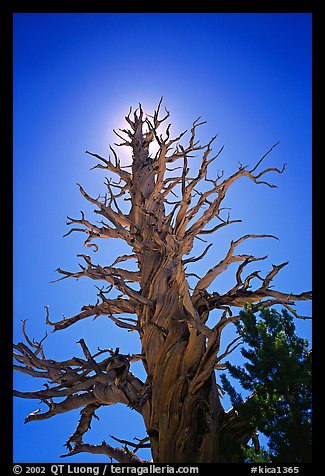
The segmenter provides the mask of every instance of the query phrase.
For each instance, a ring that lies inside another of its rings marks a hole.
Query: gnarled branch
[[[25,423],[36,420],[45,420],[62,413],[68,412],[77,408],[83,407],[82,416],[79,427],[74,435],[79,437],[81,433],[81,427],[85,429],[88,423],[90,424],[89,413],[90,409],[94,410],[102,405],[111,405],[117,403],[124,403],[139,411],[136,404],[143,389],[143,383],[129,371],[131,356],[119,354],[118,348],[115,352],[109,349],[111,356],[99,362],[94,359],[105,351],[100,351],[92,356],[83,338],[79,342],[82,348],[86,360],[75,357],[67,361],[58,361],[45,359],[43,349],[39,358],[27,345],[20,343],[13,347],[19,352],[14,353],[14,358],[22,365],[16,366],[16,370],[24,372],[26,370],[34,376],[48,379],[50,385],[46,383],[46,389],[30,392],[22,392],[15,390],[13,395],[22,398],[39,399],[49,407],[47,411],[43,412],[39,409],[29,414],[25,419]],[[56,402],[57,397],[61,400]]]
[[[62,458],[74,455],[82,452],[94,454],[103,454],[110,458],[114,459],[120,463],[131,463],[131,464],[148,462],[143,460],[133,453],[122,448],[116,448],[111,446],[104,441],[103,441],[101,445],[97,445],[85,444],[78,445],[68,453],[61,455]]]
[[[215,278],[228,268],[231,263],[238,261],[244,261],[253,258],[248,255],[234,255],[234,252],[237,246],[245,240],[252,238],[271,238],[278,239],[272,235],[263,235],[249,234],[241,237],[235,241],[232,241],[229,249],[224,259],[220,261],[217,265],[210,269],[201,279],[197,284],[194,291],[193,296],[194,300],[199,293],[199,291],[206,289],[213,282]]]

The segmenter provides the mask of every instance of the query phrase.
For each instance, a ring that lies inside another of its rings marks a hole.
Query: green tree
[[[311,363],[312,351],[308,349],[308,341],[298,336],[295,331],[295,327],[292,316],[285,310],[280,313],[273,309],[262,309],[258,317],[251,309],[247,308],[241,314],[241,320],[236,323],[237,331],[244,345],[241,352],[246,361],[243,366],[233,365],[227,361],[226,365],[230,375],[241,384],[242,388],[252,393],[245,402],[243,397],[238,393],[224,373],[221,377],[224,390],[229,394],[234,410],[238,412],[239,417],[253,428],[261,432],[269,438],[269,452],[260,449],[258,444],[253,448],[247,447],[243,448],[243,457],[253,462],[259,459],[264,461],[292,463],[311,462]]]

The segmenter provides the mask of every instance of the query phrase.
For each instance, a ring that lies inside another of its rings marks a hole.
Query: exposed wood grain
[[[193,122],[191,129],[171,138],[170,123],[161,131],[170,114],[167,109],[161,118],[161,99],[153,116],[144,113],[141,105],[132,113],[131,109],[125,118],[129,128],[114,132],[122,142],[116,146],[127,147],[132,156],[131,172],[123,170],[117,151],[111,147],[112,159],[90,152],[85,152],[101,162],[92,168],[105,169],[107,194],[103,197],[92,198],[80,184],[79,189],[84,198],[93,205],[101,221],[92,224],[81,211],[81,219],[69,218],[67,224],[73,226],[65,236],[75,231],[87,234],[84,245],[96,253],[106,238],[122,239],[130,249],[128,254],[117,256],[111,266],[95,264],[90,256],[83,254],[80,270],[73,272],[57,269],[61,279],[87,277],[96,281],[103,281],[96,304],[84,305],[77,315],[52,322],[46,306],[46,323],[56,331],[62,330],[88,317],[106,316],[120,328],[138,333],[141,341],[141,353],[138,357],[123,355],[110,349],[92,353],[83,338],[79,342],[84,356],[61,362],[45,358],[44,339],[39,342],[30,339],[23,322],[23,331],[27,344],[19,343],[14,346],[15,369],[33,377],[49,379],[45,389],[33,392],[14,392],[17,397],[42,400],[48,407],[47,411],[36,410],[26,417],[26,421],[41,420],[81,407],[81,415],[77,428],[67,441],[68,456],[83,452],[105,455],[122,463],[144,462],[131,451],[112,447],[105,442],[100,445],[85,444],[83,440],[98,407],[120,403],[127,405],[142,415],[148,436],[141,441],[149,441],[154,463],[237,462],[240,444],[245,444],[252,438],[256,441],[254,430],[233,411],[225,412],[221,402],[222,393],[216,379],[216,370],[223,368],[221,361],[239,345],[237,337],[221,352],[220,345],[223,328],[241,318],[237,310],[249,303],[255,309],[281,304],[300,318],[292,307],[297,301],[311,299],[311,291],[295,294],[271,289],[271,282],[287,263],[272,266],[272,270],[263,278],[257,269],[244,277],[247,265],[268,258],[235,253],[236,248],[248,239],[275,238],[271,235],[247,234],[232,242],[224,258],[200,277],[192,293],[187,280],[186,266],[204,258],[211,244],[197,257],[186,257],[191,253],[195,238],[217,232],[221,228],[241,221],[224,215],[223,203],[231,185],[244,176],[254,183],[276,188],[264,178],[271,173],[280,174],[285,170],[271,167],[256,171],[277,144],[273,145],[252,168],[239,164],[238,170],[226,178],[223,172],[214,173],[210,166],[222,154],[222,145],[213,156],[213,144],[218,135],[202,145],[197,137],[198,128],[204,124],[200,117]],[[207,290],[227,268],[233,263],[239,263],[235,275],[235,285],[223,294]],[[137,358],[141,359],[147,375],[146,381],[142,382],[130,372],[130,364]],[[207,325],[210,312],[216,309],[223,313],[214,326]],[[202,154],[197,175],[191,173],[194,154]],[[130,260],[136,265],[130,270],[115,265]],[[114,287],[121,293],[116,299],[107,296]],[[154,155],[149,151],[154,143],[158,148]],[[127,210],[122,204],[124,198],[130,206]],[[110,356],[99,360],[106,351]],[[171,170],[166,167],[178,161]],[[253,289],[252,282],[261,285]],[[134,449],[140,445],[128,443]],[[119,443],[129,441],[115,438]]]

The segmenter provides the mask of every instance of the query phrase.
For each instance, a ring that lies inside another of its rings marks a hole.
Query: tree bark
[[[119,350],[103,349],[92,355],[83,339],[79,340],[85,359],[75,358],[62,362],[46,359],[43,350],[43,339],[39,342],[29,339],[23,322],[23,332],[28,345],[21,343],[15,345],[16,370],[36,378],[50,379],[45,389],[34,392],[14,392],[17,397],[41,399],[50,409],[46,412],[36,411],[27,416],[26,421],[39,420],[82,407],[78,428],[67,440],[68,456],[82,452],[106,455],[124,463],[142,462],[140,458],[125,448],[115,448],[104,442],[100,445],[85,444],[82,437],[90,428],[91,421],[99,407],[120,402],[142,414],[150,443],[153,461],[159,463],[212,463],[240,461],[240,447],[255,437],[254,429],[232,409],[226,413],[221,403],[221,389],[216,380],[216,373],[222,360],[239,345],[235,338],[220,355],[221,334],[225,326],[241,318],[239,313],[232,311],[248,304],[254,309],[280,304],[299,317],[292,307],[296,301],[311,299],[311,291],[298,294],[281,292],[270,288],[271,281],[287,263],[275,265],[264,278],[256,271],[243,278],[246,265],[268,258],[235,253],[237,247],[247,239],[277,238],[271,235],[245,235],[232,242],[224,258],[200,277],[192,293],[188,286],[186,266],[204,257],[211,245],[198,257],[183,258],[192,251],[194,240],[240,220],[231,220],[223,216],[222,203],[230,186],[238,179],[245,176],[255,183],[276,187],[260,177],[271,172],[281,173],[285,170],[270,167],[257,173],[257,168],[277,143],[250,169],[240,164],[238,171],[223,179],[223,172],[212,179],[207,178],[208,167],[221,153],[223,147],[210,159],[214,137],[203,146],[196,139],[196,129],[203,124],[199,119],[193,122],[187,147],[178,143],[187,130],[174,139],[170,139],[170,124],[165,131],[165,137],[156,131],[169,116],[169,112],[159,120],[161,100],[153,116],[145,117],[140,105],[131,119],[130,112],[125,118],[131,128],[122,131],[127,137],[118,146],[130,147],[132,151],[132,172],[125,172],[113,147],[114,162],[87,151],[101,162],[95,166],[118,176],[119,183],[106,178],[107,193],[103,199],[90,197],[80,185],[83,197],[98,208],[94,211],[103,218],[100,222],[103,226],[89,222],[81,211],[81,219],[69,218],[68,225],[80,225],[70,230],[86,233],[85,246],[98,250],[98,245],[91,241],[98,238],[119,238],[132,248],[132,253],[118,257],[110,266],[95,265],[89,255],[81,255],[86,264],[77,273],[56,269],[64,277],[86,277],[109,284],[109,290],[100,289],[96,304],[84,306],[79,314],[56,322],[51,321],[46,306],[46,322],[57,332],[90,317],[107,316],[119,327],[139,334],[142,349],[140,356],[120,355]],[[233,263],[238,263],[235,285],[225,294],[207,292],[214,280]],[[147,376],[144,383],[130,372],[130,362],[142,359]],[[203,154],[196,177],[189,177],[188,161],[198,150]],[[122,213],[116,200],[128,194],[130,204],[129,213]],[[135,258],[138,269],[131,272],[115,264]],[[213,327],[207,325],[210,312],[217,308],[221,313]],[[176,168],[169,170],[166,166],[177,161],[183,162],[179,173],[170,175]],[[106,296],[113,287],[123,294],[113,299]],[[149,146],[154,140],[159,149],[153,157],[149,152]],[[220,221],[210,229],[204,228],[215,218]],[[95,359],[108,352],[111,356],[99,362]],[[261,286],[253,290],[251,282],[258,279]],[[170,194],[177,196],[177,201],[170,202]],[[206,183],[202,192],[198,186],[202,181]],[[139,444],[130,443],[130,447],[146,447]],[[67,397],[57,403],[53,399]],[[135,313],[134,319],[124,316]]]
[[[148,307],[141,309],[138,315],[141,331],[142,353],[145,357],[143,363],[147,372],[151,393],[142,411],[147,431],[150,438],[153,461],[174,463],[219,462],[227,459],[226,455],[221,454],[220,435],[224,411],[220,403],[213,366],[204,379],[199,378],[203,360],[207,350],[205,342],[207,338],[199,329],[199,323],[188,326],[189,313],[193,320],[198,317],[193,308],[179,249],[170,229],[162,231],[165,214],[164,203],[153,200],[156,183],[155,177],[156,173],[149,155],[142,129],[142,118],[140,112],[139,123],[132,140],[133,154],[132,174],[133,178],[131,219],[138,229],[142,229],[142,240],[151,248],[141,250],[138,259],[141,276],[141,294],[154,304],[154,311]],[[214,347],[213,351],[216,357],[218,348]],[[160,250],[151,250],[160,245]],[[164,246],[170,247],[167,253]]]

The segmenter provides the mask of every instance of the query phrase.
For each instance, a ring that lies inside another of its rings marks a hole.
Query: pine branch
[[[81,416],[77,427],[75,432],[71,435],[65,445],[69,451],[72,451],[74,447],[77,447],[83,444],[83,437],[86,432],[91,428],[91,422],[93,417],[98,418],[95,414],[96,410],[102,406],[98,403],[94,403],[86,406],[81,410],[80,414]]]
[[[110,350],[111,356],[99,362],[94,359],[105,351],[99,351],[96,355],[92,355],[83,338],[79,341],[86,359],[74,358],[61,362],[45,359],[43,352],[39,358],[30,348],[22,343],[13,346],[18,352],[14,354],[14,358],[22,365],[16,366],[17,370],[42,378],[48,378],[52,386],[45,384],[46,389],[30,392],[21,392],[14,389],[14,396],[24,398],[41,400],[49,407],[47,411],[42,413],[40,408],[30,414],[25,418],[25,423],[36,420],[45,420],[59,414],[68,412],[81,407],[85,408],[83,415],[87,413],[90,408],[95,409],[102,405],[111,405],[117,403],[122,403],[128,405],[132,404],[135,409],[139,411],[138,407],[134,404],[138,399],[143,387],[143,383],[129,371],[131,356],[120,355],[118,349],[114,352]],[[80,426],[79,428],[75,434],[80,434]],[[61,400],[55,403],[56,398]],[[80,422],[84,425],[84,421]]]
[[[285,165],[280,169],[273,167],[265,169],[256,175],[252,174],[265,158],[278,143],[277,143],[271,147],[267,153],[263,155],[263,156],[252,169],[248,170],[246,166],[240,165],[237,172],[225,179],[219,184],[215,180],[215,186],[208,192],[208,194],[217,193],[217,197],[211,202],[209,206],[191,227],[186,231],[185,238],[191,242],[192,242],[195,236],[202,231],[205,226],[219,213],[222,202],[223,201],[230,186],[237,180],[242,177],[247,177],[255,183],[258,184],[263,184],[273,188],[277,186],[268,182],[259,180],[264,175],[270,172],[283,173],[285,169]],[[199,200],[198,204],[190,213],[190,218],[192,219],[195,213],[196,215],[200,209],[206,202],[207,195],[204,193],[204,199]]]
[[[143,463],[146,462],[137,456],[133,453],[126,450],[122,448],[115,448],[109,445],[104,441],[103,441],[101,445],[82,444],[77,446],[68,453],[61,455],[61,458],[75,455],[82,452],[94,454],[103,454],[110,458],[114,459],[120,463],[127,464]]]
[[[88,277],[94,280],[100,280],[109,282],[111,284],[124,294],[134,301],[141,304],[146,305],[153,308],[153,303],[148,299],[143,296],[140,292],[136,291],[126,284],[126,280],[134,282],[140,282],[140,277],[137,272],[129,271],[120,268],[108,267],[110,266],[103,267],[99,265],[94,265],[89,255],[77,255],[82,257],[86,261],[87,267],[79,265],[82,270],[75,273],[63,270],[59,267],[56,271],[61,274],[63,274],[63,277],[51,282],[56,282],[71,277],[78,279],[84,276]]]
[[[266,238],[271,238],[278,239],[272,235],[263,235],[249,234],[241,237],[237,241],[232,241],[229,249],[224,259],[220,261],[217,265],[210,269],[201,279],[197,284],[193,293],[194,301],[199,292],[205,289],[210,286],[214,279],[228,268],[230,264],[240,261],[252,260],[254,258],[249,255],[234,255],[234,252],[237,246],[247,239]],[[263,257],[258,259],[264,259]]]
[[[125,171],[116,163],[116,165],[113,165],[111,161],[104,158],[97,154],[87,151],[86,150],[86,154],[88,154],[98,159],[103,162],[105,166],[99,164],[94,168],[104,168],[118,175],[122,181],[123,180],[130,188],[131,184],[131,174]],[[116,152],[111,148],[112,152],[116,158]]]

